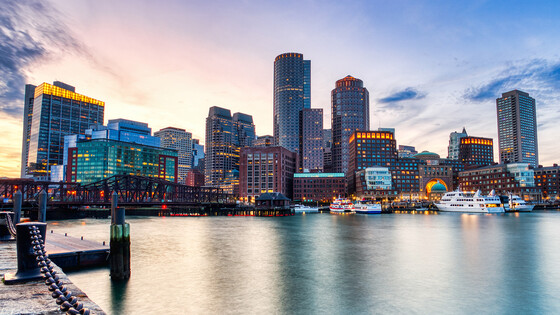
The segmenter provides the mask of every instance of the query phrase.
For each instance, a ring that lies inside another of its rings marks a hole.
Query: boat
[[[366,201],[362,200],[363,201],[358,201],[354,206],[354,210],[356,213],[365,214],[377,214],[381,213],[382,209],[381,210],[381,205],[377,203],[367,203]]]
[[[304,205],[298,204],[296,204],[293,209],[295,213],[307,213],[318,212],[318,207],[312,207]]]
[[[494,189],[487,197],[481,194],[480,190],[474,193],[457,190],[456,191],[448,192],[441,198],[440,202],[435,204],[440,211],[457,212],[486,213],[503,213],[504,211],[500,198],[495,194]]]
[[[352,202],[350,200],[338,197],[332,202],[329,207],[330,212],[342,213],[345,212],[352,212],[354,211]]]
[[[509,196],[501,196],[501,200],[503,201],[504,209],[507,212],[530,212],[534,209],[534,205],[529,204],[523,199],[520,196],[512,194],[507,195]]]

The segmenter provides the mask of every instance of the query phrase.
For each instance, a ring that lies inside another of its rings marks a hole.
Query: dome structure
[[[427,151],[422,151],[422,152],[415,155],[412,157],[417,158],[423,160],[435,160],[440,159],[440,155],[439,154]]]
[[[443,193],[447,192],[447,190],[445,186],[438,180],[437,183],[432,186],[430,192],[433,193]]]

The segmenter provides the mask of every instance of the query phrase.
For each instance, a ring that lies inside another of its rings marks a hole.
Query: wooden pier
[[[51,260],[61,268],[66,269],[75,269],[79,268],[106,265],[108,264],[109,248],[108,243],[107,245],[80,238],[73,237],[62,234],[47,232],[45,248]]]

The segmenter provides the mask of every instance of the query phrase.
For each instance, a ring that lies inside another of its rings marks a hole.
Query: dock
[[[56,300],[52,298],[51,293],[48,289],[43,280],[39,280],[19,284],[7,285],[0,283],[0,314],[61,314],[59,305],[56,304]],[[16,242],[10,241],[0,241],[0,279],[7,273],[13,273],[17,272]],[[54,267],[58,275],[67,288],[75,295],[84,306],[90,310],[92,314],[104,314],[106,313],[81,290],[71,282],[62,269],[55,265]]]
[[[57,233],[47,232],[45,248],[51,260],[62,269],[76,269],[88,267],[107,265],[109,261],[108,258],[110,250],[108,244],[103,244],[91,241],[86,239],[69,236]]]

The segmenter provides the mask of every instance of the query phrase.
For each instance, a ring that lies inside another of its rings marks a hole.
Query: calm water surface
[[[348,215],[313,214],[274,218],[238,217],[174,217],[126,218],[131,225],[132,277],[127,283],[114,283],[110,281],[108,268],[69,273],[69,278],[110,314],[356,314],[360,313],[407,314],[459,314],[524,314],[560,313],[560,212],[536,212],[523,214],[484,215],[476,214],[412,214]],[[100,241],[109,241],[109,220],[89,219],[48,223],[50,230]]]

